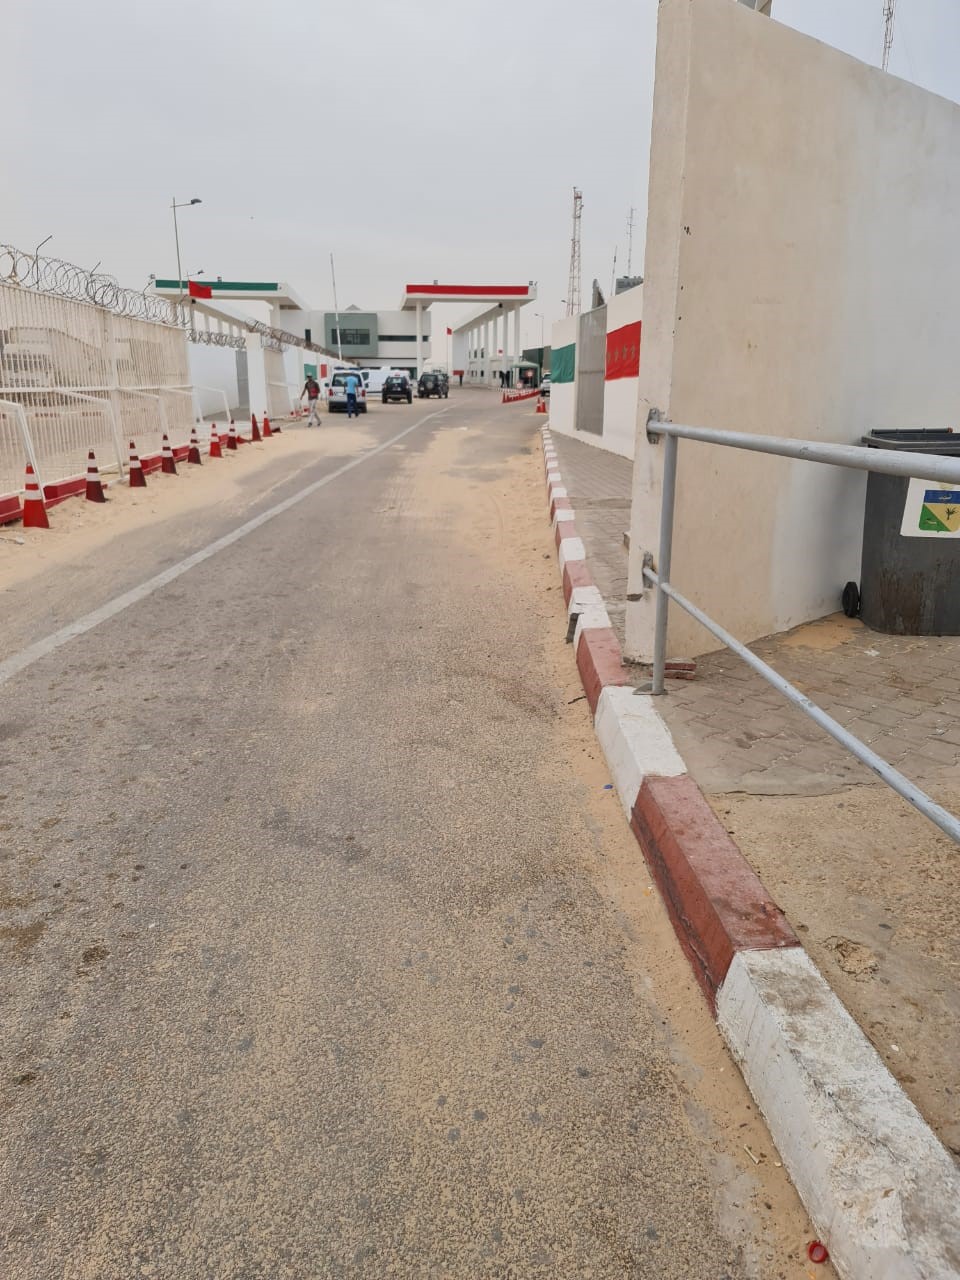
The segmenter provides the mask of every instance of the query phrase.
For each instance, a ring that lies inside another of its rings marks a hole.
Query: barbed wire
[[[115,278],[106,273],[94,272],[59,259],[28,253],[6,244],[0,244],[0,282],[95,305],[122,315],[168,325],[173,323],[169,305],[160,297],[121,287]]]
[[[196,328],[187,306],[173,304],[158,295],[123,287],[108,273],[92,271],[60,259],[27,252],[0,242],[0,283],[91,304],[124,316],[187,330],[189,339],[196,343],[242,349],[245,344],[242,336]],[[255,320],[230,317],[238,328],[259,334],[266,345],[279,350],[293,346],[328,355],[323,348],[296,335]]]

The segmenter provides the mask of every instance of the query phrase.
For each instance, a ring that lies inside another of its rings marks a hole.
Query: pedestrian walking
[[[358,394],[360,383],[360,379],[352,372],[346,376],[345,382],[347,413],[347,418],[358,416]]]
[[[318,407],[321,390],[319,385],[313,375],[308,375],[300,396],[301,401],[306,393],[310,410],[306,426],[320,425]]]

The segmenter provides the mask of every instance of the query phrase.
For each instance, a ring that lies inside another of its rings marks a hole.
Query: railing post
[[[675,436],[666,433],[662,486],[658,560],[657,565],[658,578],[655,625],[652,695],[664,695],[667,629],[669,599],[662,588],[670,582],[678,448],[678,442]]]

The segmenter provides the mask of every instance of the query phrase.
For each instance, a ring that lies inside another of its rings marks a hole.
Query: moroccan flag
[[[207,285],[202,285],[189,279],[188,284],[188,295],[193,298],[204,299],[212,299],[212,287]]]

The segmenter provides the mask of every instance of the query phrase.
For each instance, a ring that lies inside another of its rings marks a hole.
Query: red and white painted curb
[[[592,577],[548,426],[541,430],[549,505],[577,665],[614,786],[679,938],[726,1042],[766,1120],[785,1165],[840,1275],[858,1280],[946,1280],[960,1276],[960,1172],[804,950],[785,917],[714,814],[679,755],[652,696],[634,691],[601,595]]]

